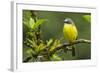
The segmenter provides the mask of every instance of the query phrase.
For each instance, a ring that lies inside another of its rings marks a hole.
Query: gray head
[[[67,18],[64,20],[64,23],[69,24],[73,24],[75,23],[71,20],[73,19]]]

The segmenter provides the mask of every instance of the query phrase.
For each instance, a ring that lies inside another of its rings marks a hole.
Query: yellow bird
[[[66,18],[64,21],[64,24],[63,31],[65,39],[69,41],[69,43],[70,43],[74,42],[77,38],[78,36],[78,32],[76,27],[74,23],[70,18]],[[75,48],[76,47],[72,46],[72,56],[75,56]]]

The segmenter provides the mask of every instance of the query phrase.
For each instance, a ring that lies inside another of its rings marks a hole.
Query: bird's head
[[[73,24],[75,23],[71,20],[73,19],[67,18],[64,20],[64,23],[69,24]]]

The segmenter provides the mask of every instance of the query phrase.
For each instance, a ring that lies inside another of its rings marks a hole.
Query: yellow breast
[[[72,42],[76,40],[78,35],[77,29],[76,29],[75,25],[69,24],[64,24],[63,32],[64,34],[65,39],[66,39],[70,42]]]

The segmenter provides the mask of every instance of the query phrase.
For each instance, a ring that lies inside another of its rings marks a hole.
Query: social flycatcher
[[[77,38],[78,36],[78,32],[76,27],[74,23],[70,18],[66,18],[64,21],[64,24],[63,31],[65,39],[69,41],[69,43],[70,43],[74,42]],[[73,44],[72,47],[72,56],[75,56],[75,48]]]

